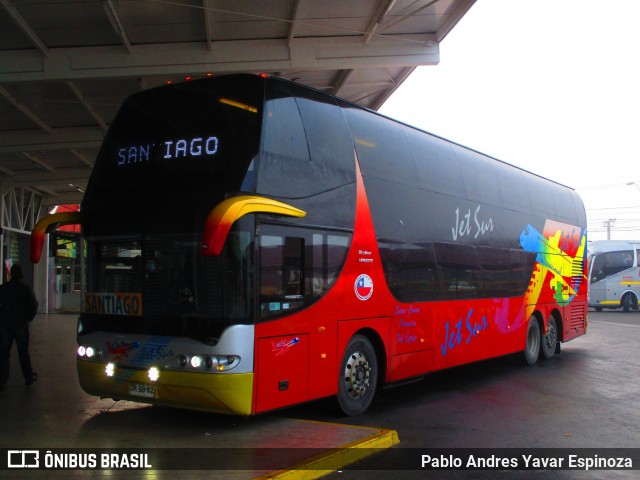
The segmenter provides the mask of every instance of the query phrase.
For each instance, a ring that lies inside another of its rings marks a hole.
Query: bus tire
[[[631,295],[632,294],[626,293],[622,299],[622,308],[624,312],[629,312],[631,308],[632,301],[631,299]]]
[[[541,335],[541,342],[540,349],[544,359],[548,359],[552,358],[555,354],[557,349],[558,341],[558,335],[557,324],[554,316],[552,315],[548,321],[547,328],[547,332]]]
[[[367,410],[373,399],[376,390],[378,373],[376,353],[368,338],[357,333],[351,339],[346,347],[340,368],[337,399],[341,410],[346,414],[352,416],[358,415]]]
[[[528,365],[533,365],[537,362],[540,350],[541,338],[540,333],[540,329],[537,318],[532,315],[529,320],[527,327],[525,348],[523,354],[524,362]]]

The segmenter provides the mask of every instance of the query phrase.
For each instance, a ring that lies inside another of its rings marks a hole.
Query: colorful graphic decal
[[[153,337],[148,340],[143,342],[129,361],[129,365],[141,367],[145,368],[150,365],[162,361],[168,361],[175,355],[173,350],[171,347],[172,337]]]
[[[547,220],[543,233],[538,232],[533,226],[527,224],[520,237],[520,243],[525,251],[536,253],[536,265],[529,288],[525,298],[527,305],[536,305],[546,282],[551,291],[554,292],[554,300],[560,305],[565,306],[573,300],[585,280],[584,271],[586,236],[585,231],[581,228],[553,221]]]
[[[354,290],[356,295],[360,300],[365,301],[371,297],[373,293],[373,287],[374,287],[372,278],[370,276],[365,274],[360,274],[357,278],[354,284]]]
[[[122,341],[116,344],[116,343],[112,344],[108,341],[105,342],[107,349],[108,353],[114,356],[114,360],[120,360],[124,357],[128,356],[129,353],[139,348],[140,344],[136,341],[130,343],[126,343]]]
[[[277,342],[272,342],[272,352],[274,352],[276,356],[281,356],[288,352],[293,346],[297,345],[300,341],[300,337],[294,337],[293,339],[289,340],[284,339]]]

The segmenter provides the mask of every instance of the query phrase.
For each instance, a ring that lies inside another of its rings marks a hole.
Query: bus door
[[[259,223],[258,232],[259,258],[257,348],[257,395],[256,412],[272,409],[335,393],[335,371],[336,315],[340,315],[333,306],[325,302],[320,306],[316,304],[335,284],[347,255],[351,239],[351,233],[326,229]]]
[[[301,309],[305,302],[305,238],[292,227],[260,224],[258,228],[259,234],[259,276],[258,313],[261,325],[258,331],[262,332],[257,339],[257,389],[256,412],[266,411],[307,400],[309,352],[309,336],[304,327],[297,322],[295,312]]]

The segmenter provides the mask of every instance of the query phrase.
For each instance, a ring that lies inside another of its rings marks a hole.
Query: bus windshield
[[[623,250],[613,251],[592,255],[589,261],[592,266],[591,275],[591,283],[595,283],[625,270],[633,266],[634,252],[630,249],[628,250]]]
[[[194,82],[146,91],[131,97],[123,104],[103,143],[82,204],[87,255],[83,323],[85,331],[111,331],[192,337],[207,342],[215,341],[225,327],[232,324],[253,322],[251,261],[255,216],[249,215],[234,224],[220,256],[204,257],[200,252],[202,233],[209,213],[220,202],[241,192],[254,193],[261,124],[264,87],[258,78],[243,76],[217,79],[213,82]]]
[[[101,330],[162,335],[187,336],[213,344],[226,326],[238,323],[248,323],[252,317],[251,277],[252,234],[235,227],[221,256],[209,257],[199,255],[200,241],[194,234],[159,234],[92,236],[87,237],[87,277],[83,318],[85,326],[93,331]]]

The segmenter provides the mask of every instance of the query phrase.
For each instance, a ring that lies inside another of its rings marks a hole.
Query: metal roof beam
[[[18,173],[6,167],[0,165],[0,173],[3,173],[10,176],[14,176]]]
[[[462,0],[457,6],[449,15],[445,21],[441,24],[438,30],[435,35],[437,41],[439,42],[443,40],[446,36],[455,26],[462,18],[467,12],[474,4],[477,0]]]
[[[380,0],[380,1],[376,10],[365,30],[366,36],[365,43],[368,43],[376,32],[380,25],[384,20],[385,17],[388,13],[393,7],[397,0]]]
[[[415,69],[415,67],[408,67],[403,69],[401,73],[395,77],[395,81],[387,88],[381,92],[379,91],[379,96],[372,104],[372,109],[377,110],[381,107],[384,103],[395,91],[408,77]]]
[[[52,135],[39,131],[22,131],[0,132],[0,154],[44,151],[49,150],[60,150],[77,149],[98,148],[101,146],[104,135],[104,131],[97,127],[74,127],[68,128],[52,129]]]
[[[440,0],[434,0],[411,11],[411,12],[389,21],[385,23],[379,27],[378,32],[381,32],[416,15],[426,9],[437,3]]]
[[[128,53],[132,53],[132,46],[112,0],[101,0],[101,3],[110,22],[115,32],[121,40],[125,48]]]
[[[418,66],[438,64],[439,58],[439,47],[432,34],[414,35],[377,36],[367,44],[363,44],[362,37],[349,37],[295,38],[289,48],[286,39],[222,41],[215,43],[211,52],[190,43],[140,45],[135,47],[132,54],[126,54],[118,47],[95,47],[50,49],[50,56],[45,62],[24,52],[8,51],[0,52],[0,82],[38,81],[47,80],[66,80],[92,78],[136,77],[158,75],[182,75],[186,72],[224,72],[306,70]]]
[[[24,18],[12,4],[10,0],[0,0],[1,3],[7,12],[18,26],[30,39],[46,58],[49,54],[49,50],[48,48]]]
[[[54,172],[56,168],[52,166],[52,165],[45,161],[30,153],[26,152],[21,152],[22,156],[26,158],[32,162],[45,170],[49,172]]]
[[[296,31],[298,16],[299,18],[300,7],[302,3],[302,0],[294,0],[294,4],[292,18],[289,29],[288,36],[288,45],[290,48],[295,37],[295,31]]]
[[[331,90],[331,95],[338,96],[340,91],[344,86],[353,72],[353,68],[340,71],[336,80],[335,85]]]
[[[88,166],[93,168],[94,162],[94,161],[86,155],[84,153],[80,152],[76,149],[70,149],[70,152]]]
[[[211,25],[212,15],[212,8],[210,4],[211,0],[203,0],[203,6],[206,37],[207,48],[210,52],[213,48],[213,44],[212,39],[213,33]]]
[[[58,205],[81,204],[84,194],[80,192],[68,192],[66,193],[60,193],[53,195],[47,195],[43,196],[42,203],[48,208]]]
[[[47,132],[52,134],[53,129],[26,106],[20,102],[4,87],[0,85],[0,94],[16,108],[19,110],[41,128]]]
[[[85,98],[81,91],[74,82],[68,80],[67,84],[85,108],[102,128],[102,129],[106,131],[108,127],[104,120],[91,105]]]
[[[85,185],[89,177],[90,169],[82,167],[80,168],[59,168],[52,172],[40,170],[27,173],[23,173],[15,177],[11,182],[13,186],[28,186],[42,184],[54,189],[61,188],[69,188],[69,184]]]

